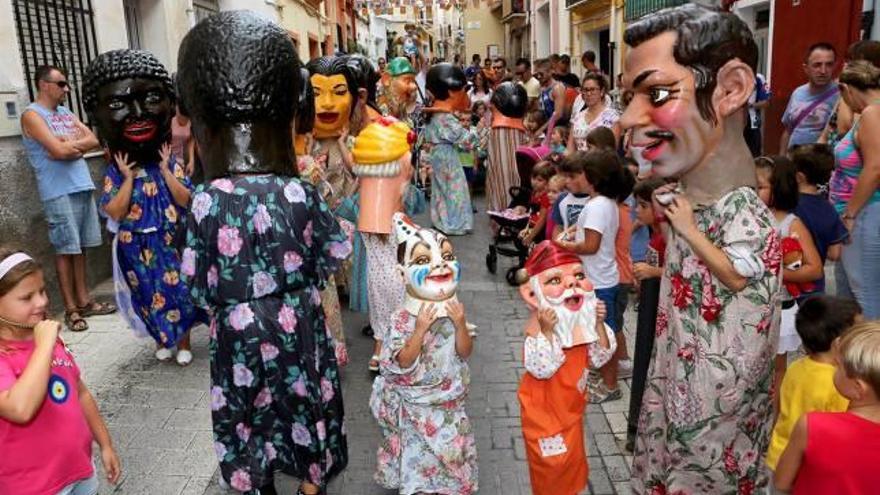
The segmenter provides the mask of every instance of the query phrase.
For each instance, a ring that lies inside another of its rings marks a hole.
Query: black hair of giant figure
[[[306,65],[306,67],[311,75],[319,74],[325,76],[343,75],[345,79],[350,93],[352,97],[350,116],[356,111],[359,98],[359,90],[360,88],[358,76],[352,66],[348,65],[347,55],[339,56],[325,56],[310,60]]]
[[[142,165],[158,161],[161,145],[170,139],[172,118],[175,112],[175,94],[169,73],[159,60],[149,52],[139,50],[121,49],[102,53],[93,59],[83,74],[83,98],[85,109],[97,127],[98,135],[112,153],[121,152],[127,153],[129,160]]]
[[[295,125],[295,134],[306,134],[312,132],[314,128],[315,114],[315,106],[314,91],[310,81],[309,72],[305,67],[301,67],[300,70],[301,79],[303,83],[300,90],[299,103],[296,116]]]
[[[366,104],[376,109],[378,108],[377,99],[377,93],[380,76],[370,60],[361,54],[352,54],[344,56],[346,63],[354,72],[358,80],[358,87],[366,90]]]
[[[509,81],[499,84],[494,91],[491,100],[492,105],[496,109],[503,115],[507,117],[520,119],[524,117],[528,108],[528,96],[524,87],[519,84]]]
[[[178,58],[178,82],[184,107],[192,121],[192,133],[199,146],[199,155],[204,166],[207,180],[232,174],[268,173],[290,176],[297,176],[292,140],[292,127],[299,102],[301,85],[300,62],[287,32],[272,22],[250,11],[225,11],[208,17],[191,29],[182,42]]]
[[[439,63],[431,67],[426,74],[426,80],[425,87],[432,95],[437,100],[446,100],[449,96],[449,90],[459,90],[464,89],[467,84],[467,79],[462,69],[450,63]]]
[[[701,116],[707,121],[717,124],[717,117],[712,107],[712,96],[717,84],[717,73],[729,60],[738,59],[756,72],[758,57],[758,47],[748,26],[736,15],[697,4],[690,3],[682,6],[665,9],[650,15],[629,26],[625,31],[624,38],[625,43],[633,48],[665,32],[673,32],[677,34],[673,55],[677,63],[691,69],[694,74],[697,102]]]

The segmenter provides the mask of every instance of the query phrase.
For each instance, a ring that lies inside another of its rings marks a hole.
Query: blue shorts
[[[606,307],[606,314],[605,323],[616,333],[621,330],[617,317],[617,297],[619,290],[619,284],[612,287],[601,289],[594,289],[597,298],[604,302]]]
[[[98,493],[99,483],[97,476],[97,471],[94,471],[91,477],[77,481],[61,489],[56,495],[95,495]]]
[[[95,200],[92,191],[82,191],[51,199],[43,202],[48,229],[49,239],[55,250],[57,255],[75,255],[82,254],[83,248],[96,247],[102,245],[102,239]]]

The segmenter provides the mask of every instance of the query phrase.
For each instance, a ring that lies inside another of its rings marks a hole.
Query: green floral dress
[[[772,414],[771,386],[780,315],[781,251],[770,213],[751,188],[738,188],[712,205],[694,212],[698,228],[728,256],[738,273],[747,278],[746,288],[733,293],[714,276],[682,237],[672,232],[669,237],[656,326],[656,341],[640,415],[633,468],[633,492],[639,494],[750,494],[767,483],[763,459],[769,443]]]
[[[320,292],[329,276],[351,252],[349,240],[314,187],[297,179],[270,175],[219,178],[196,189],[187,218],[187,240],[181,272],[197,305],[210,311],[211,404],[215,446],[223,478],[236,490],[252,494],[272,480],[274,470],[323,486],[348,463],[338,365],[322,309]]]

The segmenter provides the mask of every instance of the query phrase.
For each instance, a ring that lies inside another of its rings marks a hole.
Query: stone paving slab
[[[152,342],[135,338],[116,315],[91,318],[89,332],[64,334],[108,423],[123,464],[124,474],[116,488],[102,482],[99,494],[227,495],[217,484],[218,474],[210,426],[207,328],[201,327],[193,332],[194,363],[185,368],[155,361]],[[480,472],[480,495],[530,495],[516,391],[523,372],[521,364],[522,331],[528,314],[516,291],[505,283],[504,272],[515,260],[500,257],[497,276],[488,273],[484,264],[490,238],[486,216],[478,216],[474,235],[453,238],[464,272],[459,298],[465,303],[469,321],[477,325],[479,334],[471,358],[472,380],[467,409],[475,430]],[[380,430],[369,412],[368,401],[373,376],[366,369],[373,342],[359,333],[367,317],[345,311],[346,334],[352,361],[342,372],[350,460],[347,469],[327,487],[330,495],[388,495],[396,493],[379,487],[372,479]],[[631,459],[623,449],[628,409],[629,386],[624,384],[624,399],[600,406],[590,405],[584,417],[590,468],[590,484],[583,494],[610,495],[627,492]],[[275,482],[280,494],[293,495],[298,481],[281,475]],[[631,307],[626,319],[630,349],[636,319]],[[108,280],[97,288],[98,297],[112,298],[112,284]]]

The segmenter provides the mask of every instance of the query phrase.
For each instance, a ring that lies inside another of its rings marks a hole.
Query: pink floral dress
[[[733,293],[714,276],[682,237],[672,232],[669,237],[656,328],[656,341],[638,425],[632,483],[633,493],[716,494],[750,494],[767,482],[763,459],[769,443],[772,415],[771,386],[780,315],[781,251],[770,213],[751,188],[738,188],[717,202],[694,213],[697,226],[728,256],[737,272],[748,280],[745,289]]]
[[[419,358],[408,368],[400,368],[395,358],[414,331],[416,316],[400,309],[393,316],[380,356],[380,376],[375,379],[369,405],[382,431],[382,438],[377,454],[376,481],[384,487],[408,494],[423,492],[450,495],[468,495],[478,490],[477,454],[472,428],[464,408],[470,377],[468,364],[456,354],[454,325],[449,318],[438,318],[426,334]]]

